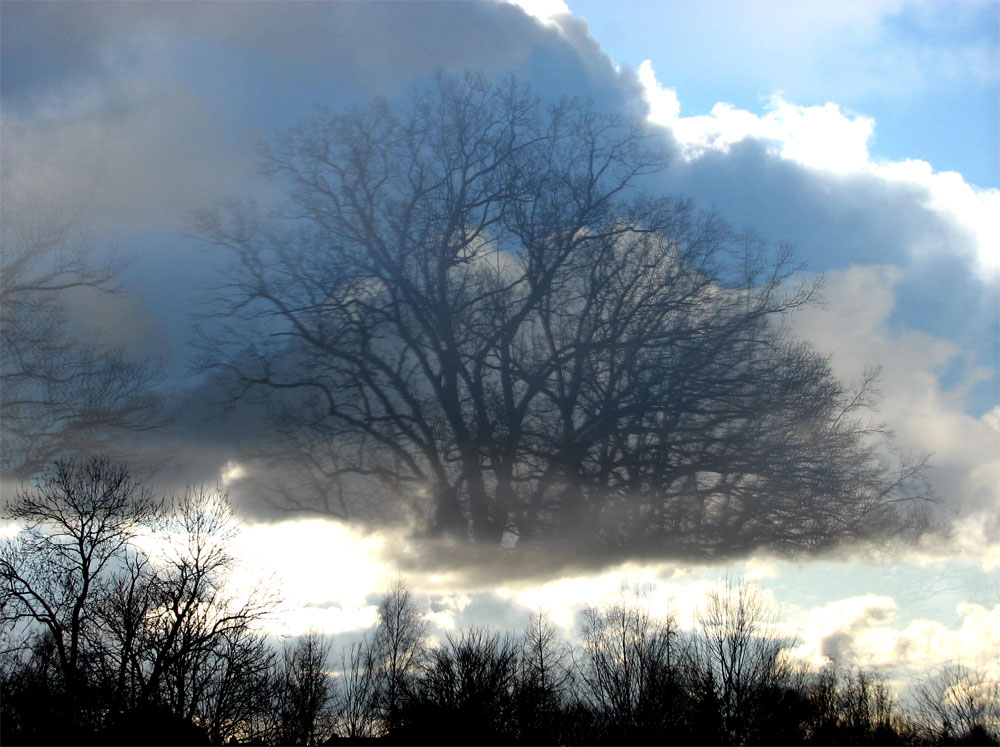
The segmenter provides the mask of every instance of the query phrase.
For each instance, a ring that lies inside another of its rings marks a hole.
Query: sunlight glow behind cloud
[[[378,558],[384,539],[368,536],[342,524],[320,519],[303,519],[283,522],[275,525],[255,524],[244,528],[233,548],[240,564],[232,585],[245,590],[258,586],[277,590],[281,598],[278,611],[267,623],[273,633],[297,634],[313,628],[330,633],[361,630],[375,623],[375,609],[368,597],[385,587],[392,573],[380,563]]]
[[[559,16],[570,15],[571,12],[564,0],[508,0],[533,17],[547,24],[557,24],[556,20]]]

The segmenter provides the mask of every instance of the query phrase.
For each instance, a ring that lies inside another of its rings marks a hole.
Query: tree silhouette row
[[[872,673],[829,668],[816,672],[796,664],[783,653],[791,643],[777,634],[764,598],[750,584],[728,583],[707,596],[694,631],[681,630],[674,618],[653,616],[638,596],[623,595],[616,603],[584,608],[574,644],[565,640],[544,613],[536,613],[520,636],[486,627],[457,630],[435,641],[411,592],[400,579],[384,593],[378,607],[378,624],[369,635],[332,656],[332,641],[314,632],[282,644],[267,636],[261,626],[277,601],[271,589],[257,589],[237,595],[227,582],[234,560],[228,548],[238,529],[227,497],[218,491],[192,490],[179,500],[155,498],[120,465],[95,459],[56,463],[32,489],[22,489],[5,510],[21,531],[4,541],[0,561],[4,653],[2,663],[2,735],[4,744],[317,744],[330,742],[364,744],[891,744],[996,743],[1000,721],[999,685],[966,668],[946,670],[917,688],[916,706],[905,712],[887,685]]]

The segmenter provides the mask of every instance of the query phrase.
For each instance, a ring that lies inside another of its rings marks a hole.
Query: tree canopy
[[[236,398],[261,393],[272,405],[274,427],[265,455],[286,469],[273,494],[287,508],[363,518],[377,512],[415,520],[427,532],[490,545],[570,544],[604,551],[706,557],[742,553],[761,547],[793,552],[896,529],[904,519],[901,500],[920,493],[921,465],[897,457],[889,440],[863,418],[872,398],[870,378],[854,389],[835,378],[826,359],[788,331],[787,313],[816,299],[818,282],[798,282],[790,248],[774,248],[677,198],[652,195],[638,188],[667,165],[653,138],[638,124],[571,99],[546,107],[515,79],[496,82],[469,74],[435,77],[392,102],[378,101],[342,114],[322,110],[267,151],[267,167],[289,197],[281,213],[267,218],[248,205],[202,211],[198,227],[211,242],[230,250],[233,266],[214,296],[213,314],[222,320],[206,343],[205,365],[224,371]]]

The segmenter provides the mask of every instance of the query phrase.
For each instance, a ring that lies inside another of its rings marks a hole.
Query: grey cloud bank
[[[174,357],[168,398],[178,418],[172,427],[149,436],[149,451],[172,459],[160,473],[164,482],[210,482],[260,436],[260,411],[246,401],[224,417],[212,403],[219,399],[212,383],[184,376],[197,286],[211,285],[219,260],[185,232],[192,210],[234,196],[255,198],[265,208],[280,199],[274,185],[259,175],[256,146],[307,117],[318,102],[337,110],[376,95],[392,96],[419,75],[472,68],[494,75],[515,73],[545,99],[574,94],[608,109],[641,113],[645,108],[637,78],[630,70],[617,71],[577,20],[546,27],[512,6],[496,3],[4,3],[2,7],[4,212],[13,197],[33,194],[80,212],[99,240],[104,239],[137,258],[127,277],[139,311],[117,322],[107,309],[81,304],[78,312],[137,351],[147,350],[150,324],[168,338],[157,346]],[[998,436],[980,416],[997,405],[997,279],[979,274],[971,237],[963,226],[927,208],[925,190],[865,175],[835,176],[784,160],[749,138],[725,152],[710,151],[692,162],[675,155],[671,168],[648,187],[683,194],[774,241],[792,240],[810,272],[870,265],[901,267],[893,283],[877,270],[860,271],[869,285],[851,283],[857,276],[835,275],[827,287],[828,306],[799,323],[805,337],[821,336],[845,371],[881,360],[886,366],[887,419],[914,448],[938,451],[933,477],[947,513],[988,518],[998,507],[989,454]],[[945,357],[928,357],[905,345],[900,331],[920,330],[953,346]],[[885,313],[846,331],[844,318],[882,292]],[[271,519],[280,516],[260,496],[242,495],[239,481],[232,484],[248,516]],[[932,380],[933,405],[904,372],[908,369]],[[958,389],[966,381],[968,393],[955,397],[939,382],[947,374]],[[992,372],[968,383],[984,367]],[[664,133],[664,149],[676,147]],[[957,447],[975,439],[976,449]],[[152,321],[134,323],[142,312]]]

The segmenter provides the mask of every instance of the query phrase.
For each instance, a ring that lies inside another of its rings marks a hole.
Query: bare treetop
[[[814,299],[817,285],[791,283],[795,268],[787,246],[776,250],[677,199],[650,196],[637,189],[638,180],[664,167],[664,160],[640,126],[572,100],[545,108],[514,80],[496,83],[471,75],[438,78],[392,103],[378,102],[342,115],[322,111],[270,150],[267,165],[289,196],[284,214],[265,219],[248,206],[202,212],[199,223],[208,240],[229,250],[234,264],[212,307],[225,329],[206,343],[206,366],[225,372],[237,397],[260,392],[273,404],[273,435],[263,457],[281,475],[270,489],[285,507],[346,517],[384,515],[415,521],[428,532],[488,545],[564,547],[613,554],[720,556],[764,546],[786,551],[812,549],[902,526],[901,499],[920,492],[920,466],[893,457],[891,445],[860,417],[867,397],[835,380],[824,357],[786,333],[784,314]]]

